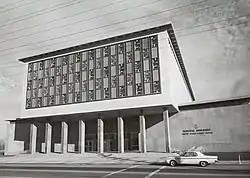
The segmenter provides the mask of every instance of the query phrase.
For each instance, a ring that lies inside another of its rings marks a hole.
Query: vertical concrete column
[[[85,151],[85,122],[83,120],[79,120],[79,136],[78,147],[79,147],[78,149],[79,153],[84,153]]]
[[[47,154],[51,152],[51,146],[52,132],[52,127],[51,123],[46,123],[45,126],[45,153]]]
[[[122,117],[118,117],[117,119],[118,123],[118,152],[120,153],[124,153],[124,121]]]
[[[7,125],[7,131],[5,141],[5,146],[4,155],[9,155],[13,154],[11,150],[12,150],[14,140],[15,136],[15,123],[13,122],[8,122]]]
[[[97,137],[98,135],[97,145],[97,149],[98,153],[103,153],[104,151],[104,123],[102,119],[100,118],[98,118],[98,124],[97,122],[98,127],[97,132],[98,130],[98,134]]]
[[[36,147],[37,133],[37,127],[36,125],[32,123],[31,125],[30,123],[30,141],[29,145],[30,153],[32,154],[36,153]]]
[[[170,153],[171,151],[170,136],[169,120],[169,114],[168,110],[165,110],[163,113],[163,117],[165,129],[165,138],[166,144],[165,142],[166,148],[166,152]]]
[[[61,125],[61,153],[67,153],[68,149],[68,124],[66,122],[62,122]]]
[[[140,151],[141,153],[145,153],[147,152],[146,149],[146,126],[145,119],[144,115],[140,115],[142,116],[139,116],[139,122],[140,128],[139,141],[140,147],[139,145]]]

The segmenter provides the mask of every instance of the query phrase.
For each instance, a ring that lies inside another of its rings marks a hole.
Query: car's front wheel
[[[170,161],[170,166],[175,167],[177,164],[177,162],[173,160]]]
[[[209,164],[205,161],[201,161],[200,164],[201,167],[205,167]]]

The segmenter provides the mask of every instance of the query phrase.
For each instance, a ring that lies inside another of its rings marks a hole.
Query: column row
[[[102,118],[98,118],[97,121],[97,152],[99,153],[103,153],[104,151],[104,122]],[[145,118],[142,114],[142,116],[139,116],[140,129],[139,138],[139,151],[143,153],[146,153],[146,131]],[[119,117],[117,118],[118,136],[118,145],[117,145],[119,154],[124,152],[124,121],[123,117]],[[68,149],[68,125],[66,122],[62,122],[61,125],[61,153],[67,153]],[[78,149],[79,153],[84,153],[85,151],[85,123],[83,120],[79,120],[78,127],[79,125],[79,130]],[[51,123],[45,123],[45,153],[50,153],[51,151],[52,135],[52,127]],[[30,154],[34,154],[36,151],[37,126],[34,124],[30,124]]]

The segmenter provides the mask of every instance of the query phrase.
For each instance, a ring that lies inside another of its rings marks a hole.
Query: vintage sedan
[[[179,155],[169,157],[166,161],[170,166],[175,166],[179,164],[192,165],[199,165],[203,167],[205,167],[210,164],[214,164],[214,163],[218,162],[218,156],[212,156],[204,155],[203,153],[196,151],[188,151],[190,152],[185,152]]]

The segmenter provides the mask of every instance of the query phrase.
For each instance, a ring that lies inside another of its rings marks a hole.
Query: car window
[[[199,155],[195,152],[186,152],[184,153],[180,156],[189,157],[195,157]]]
[[[186,152],[182,153],[181,152],[180,156],[185,156]]]
[[[193,157],[195,157],[199,155],[195,152],[191,152],[190,156],[191,155]]]
[[[184,152],[182,156],[186,157],[190,157],[190,152],[185,152],[185,154]]]

